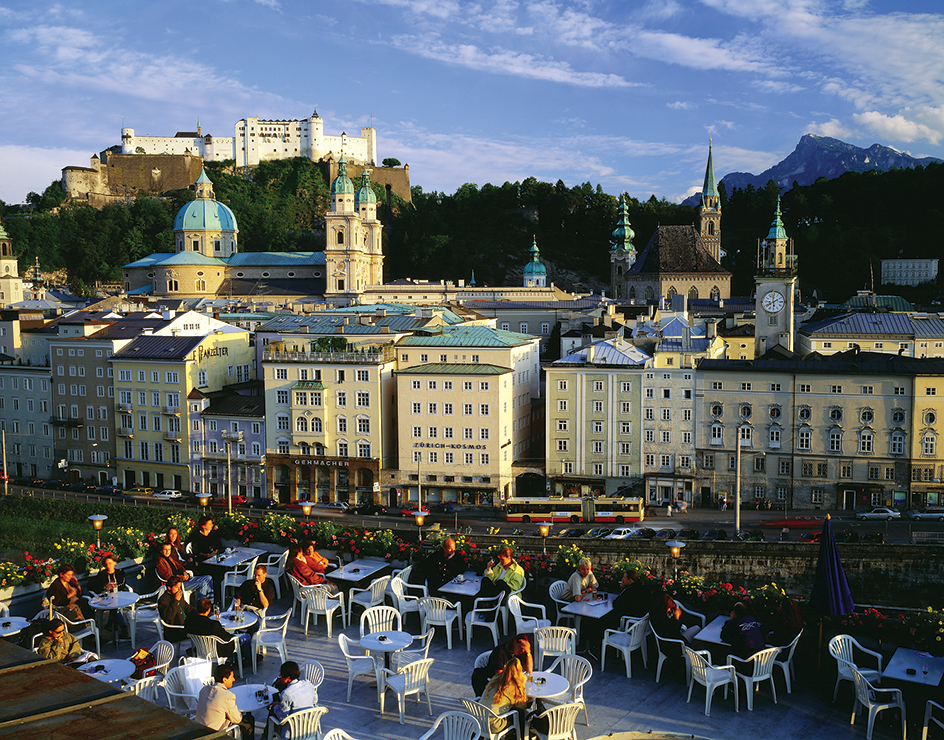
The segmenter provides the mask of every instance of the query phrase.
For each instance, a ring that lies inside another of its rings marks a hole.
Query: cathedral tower
[[[523,287],[546,287],[546,280],[547,276],[546,269],[540,258],[540,253],[536,243],[536,237],[534,237],[530,251],[531,259],[525,266],[523,270]]]
[[[758,240],[757,261],[758,272],[755,278],[755,356],[760,356],[776,345],[794,351],[794,301],[797,280],[796,263],[792,240],[788,239],[781,216],[780,199],[778,194],[775,214],[766,239]]]
[[[721,258],[721,206],[713,166],[711,143],[710,142],[708,159],[699,210],[699,230],[702,242],[714,259],[719,263]]]

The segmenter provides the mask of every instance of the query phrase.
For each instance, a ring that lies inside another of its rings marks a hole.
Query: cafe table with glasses
[[[130,678],[137,668],[132,661],[124,659],[101,659],[86,663],[78,668],[79,671],[106,683],[115,683]]]
[[[569,691],[570,687],[568,679],[560,674],[544,671],[535,671],[526,676],[525,690],[528,697],[533,700],[537,699],[557,697]]]
[[[580,636],[581,622],[583,618],[599,619],[612,611],[616,595],[602,592],[596,592],[590,597],[586,597],[581,600],[570,603],[560,609],[561,613],[572,615],[575,619],[575,628],[577,635],[577,643],[580,644]]]
[[[467,597],[476,597],[479,593],[484,576],[476,574],[474,571],[468,571],[459,575],[439,588],[440,593],[447,593]]]
[[[23,617],[4,616],[6,617],[0,617],[0,638],[5,638],[12,637],[18,634],[30,624],[29,620]]]
[[[216,615],[214,614],[211,618],[220,622],[221,626],[228,632],[235,632],[249,629],[259,622],[259,616],[250,610],[243,609],[238,611],[226,611]]]
[[[237,709],[244,713],[257,711],[266,707],[274,700],[277,692],[273,687],[262,684],[246,684],[235,686],[230,690],[235,696]]]
[[[247,561],[265,554],[264,550],[246,547],[237,547],[235,548],[227,548],[219,553],[204,560],[204,564],[226,568],[233,568]]]

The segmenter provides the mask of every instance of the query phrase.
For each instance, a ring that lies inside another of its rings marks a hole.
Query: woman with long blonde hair
[[[526,691],[525,676],[521,661],[516,657],[512,657],[505,665],[504,669],[488,683],[482,696],[481,703],[491,707],[492,711],[499,715],[504,714],[514,709],[519,713],[518,727],[523,728],[527,713],[529,702]],[[490,720],[491,732],[500,732],[508,726],[508,719]]]

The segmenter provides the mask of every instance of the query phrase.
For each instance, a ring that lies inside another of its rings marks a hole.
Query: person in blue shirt
[[[766,647],[764,638],[759,621],[750,615],[748,607],[744,602],[737,602],[734,607],[729,619],[721,629],[721,639],[731,645],[732,662],[738,673],[749,675],[753,673],[753,666],[743,662]]]

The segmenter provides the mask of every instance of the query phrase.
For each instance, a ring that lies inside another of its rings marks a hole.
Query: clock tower
[[[796,270],[796,257],[793,251],[793,242],[788,238],[781,218],[780,199],[778,195],[775,215],[766,239],[758,240],[757,261],[758,272],[755,277],[755,357],[759,357],[773,347],[779,345],[792,352],[794,348],[795,329],[794,306],[797,279]]]

